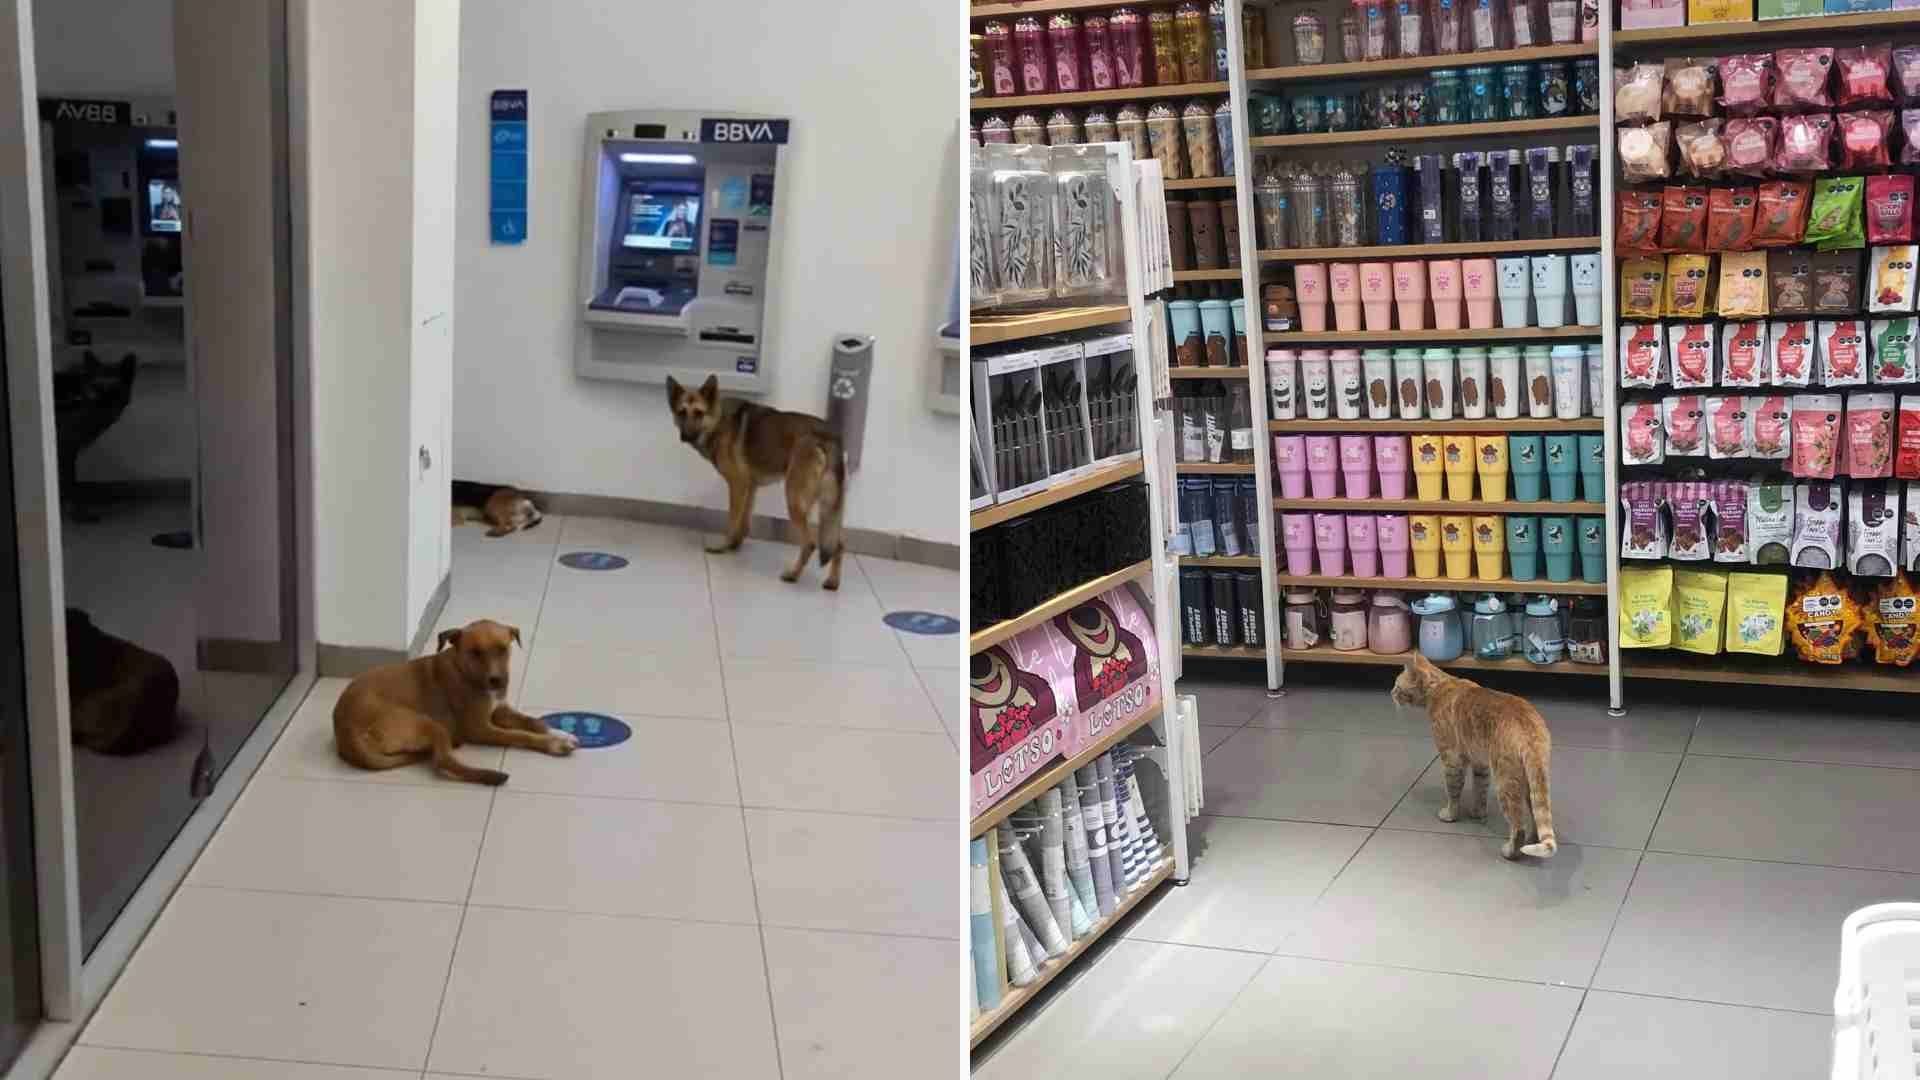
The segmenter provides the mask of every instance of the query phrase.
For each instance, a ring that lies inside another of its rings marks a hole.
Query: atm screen
[[[151,233],[179,233],[182,228],[182,215],[181,200],[177,182],[152,178],[147,184],[148,228]]]
[[[622,244],[629,248],[674,251],[692,251],[696,246],[701,208],[701,185],[698,180],[642,182],[629,187],[626,226]]]

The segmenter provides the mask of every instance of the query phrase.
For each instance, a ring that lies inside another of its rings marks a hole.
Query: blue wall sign
[[[887,625],[897,630],[922,635],[948,635],[958,633],[959,621],[947,615],[922,611],[898,611],[885,614],[882,619]]]
[[[526,240],[528,228],[529,141],[528,136],[528,92],[524,90],[498,90],[492,93],[490,104],[491,132],[490,161],[490,227],[492,243],[499,245],[518,245]]]
[[[601,714],[584,712],[563,712],[544,715],[542,719],[550,728],[573,735],[579,740],[579,749],[596,749],[614,746],[627,741],[632,735],[631,727],[619,719]]]
[[[788,141],[789,121],[784,119],[713,119],[703,118],[700,122],[700,143],[784,144]]]
[[[629,560],[624,557],[608,553],[579,551],[564,554],[559,557],[560,564],[571,569],[591,571],[605,571],[621,569],[629,565]]]

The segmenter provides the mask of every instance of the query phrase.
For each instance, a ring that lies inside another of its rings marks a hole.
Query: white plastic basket
[[[1854,912],[1843,923],[1839,980],[1834,1001],[1833,1080],[1920,1080],[1920,903],[1903,902],[1872,905]]]

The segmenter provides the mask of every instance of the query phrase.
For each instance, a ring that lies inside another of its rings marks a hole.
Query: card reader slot
[[[704,342],[722,342],[749,345],[756,343],[754,335],[729,328],[702,329],[698,335],[700,340]]]

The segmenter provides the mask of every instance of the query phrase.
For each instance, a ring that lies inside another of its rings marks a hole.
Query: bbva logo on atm
[[[702,119],[700,142],[728,143],[785,144],[788,140],[788,120],[742,120]]]

